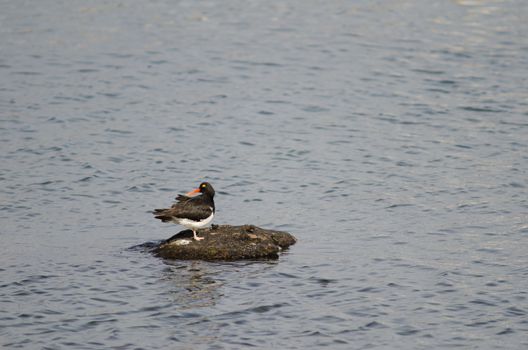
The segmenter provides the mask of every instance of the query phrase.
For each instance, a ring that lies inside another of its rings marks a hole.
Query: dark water
[[[1,1],[0,7],[0,345],[7,349],[232,349],[254,347],[264,349],[439,349],[520,349],[528,347],[528,2],[524,1],[161,1]],[[190,190],[206,178],[218,189],[216,223],[251,224],[293,232],[300,241],[278,261],[229,263],[181,262],[163,261],[127,247],[169,237],[181,228],[155,222],[148,210],[170,204],[175,194]]]

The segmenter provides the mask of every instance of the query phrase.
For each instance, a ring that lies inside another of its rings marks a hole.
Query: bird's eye
[[[202,184],[201,187],[204,188],[207,186],[204,184]]]

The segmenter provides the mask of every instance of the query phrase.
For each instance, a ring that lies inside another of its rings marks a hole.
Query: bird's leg
[[[205,237],[198,237],[196,231],[197,230],[193,230],[194,239],[198,241],[201,240],[205,239],[203,238]]]

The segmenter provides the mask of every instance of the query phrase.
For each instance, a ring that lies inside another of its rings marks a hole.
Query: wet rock
[[[192,239],[193,235],[191,230],[184,230],[158,245],[153,251],[154,254],[163,258],[174,259],[197,260],[231,260],[254,259],[277,259],[280,251],[294,244],[297,240],[292,235],[286,232],[265,229],[250,225],[237,226],[225,225],[214,225],[210,228],[199,230],[198,235],[206,239],[198,241]]]

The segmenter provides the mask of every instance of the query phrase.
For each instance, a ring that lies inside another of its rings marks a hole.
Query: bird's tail
[[[159,219],[163,222],[168,222],[172,220],[172,218],[167,214],[168,209],[154,209],[154,211],[152,212],[155,216],[155,218]]]

